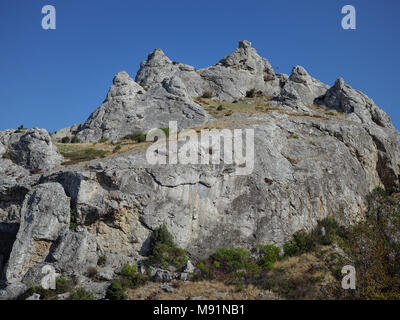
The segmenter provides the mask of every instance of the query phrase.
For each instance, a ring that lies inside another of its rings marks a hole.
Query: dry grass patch
[[[132,150],[138,147],[142,147],[148,144],[147,142],[141,143],[136,143],[132,141],[126,140],[122,140],[119,144],[114,145],[109,142],[99,143],[77,143],[71,144],[55,143],[59,151],[64,157],[67,161],[62,164],[65,165],[71,165],[100,158],[104,158],[108,156],[112,156],[121,154]]]
[[[326,298],[325,290],[334,283],[335,285],[337,281],[329,269],[328,266],[321,257],[317,257],[315,252],[311,253],[305,253],[299,256],[290,257],[277,262],[274,269],[269,272],[269,277],[264,283],[263,287],[283,296],[288,299],[304,299],[308,300],[317,299],[322,299]],[[321,251],[325,250],[324,256],[327,252],[331,252],[331,248],[323,247]]]
[[[160,284],[151,282],[144,286],[134,290],[128,289],[127,294],[130,300],[138,300],[142,299],[149,300],[178,300],[191,299],[200,300],[266,300],[277,299],[276,295],[269,291],[263,290],[251,285],[247,285],[240,287],[225,284],[219,281],[208,281],[192,282],[188,281],[184,282],[180,281],[176,281],[169,284],[176,290],[172,293],[166,292],[160,288]]]
[[[265,113],[276,110],[281,110],[281,108],[269,104],[270,97],[243,98],[237,101],[232,102],[224,101],[218,101],[206,98],[199,97],[201,98],[194,98],[194,101],[199,104],[212,116],[217,119],[230,116],[236,113],[256,114]]]
[[[306,106],[309,108],[321,114],[326,117],[332,117],[341,119],[345,119],[345,115],[343,112],[339,112],[335,110],[327,109],[319,105],[315,104],[314,105]]]

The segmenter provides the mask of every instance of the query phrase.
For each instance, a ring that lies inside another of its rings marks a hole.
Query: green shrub
[[[283,248],[286,256],[293,256],[302,254],[311,250],[315,247],[315,241],[311,235],[303,231],[299,231],[295,233],[294,233],[291,240],[286,243],[285,243]]]
[[[51,300],[55,299],[58,294],[60,294],[68,292],[72,289],[74,284],[72,280],[59,277],[59,278],[56,279],[56,288],[55,290],[51,289],[44,289],[43,287],[35,285],[31,285],[26,291],[17,297],[17,300],[25,300],[29,297],[36,293],[40,295],[40,299],[43,300]]]
[[[201,97],[203,98],[210,99],[214,96],[213,95],[211,91],[204,91]]]
[[[60,294],[68,292],[72,289],[73,285],[73,281],[72,280],[59,277],[59,278],[56,279],[56,294]]]
[[[125,137],[133,141],[138,143],[145,142],[146,140],[146,134],[143,133],[138,131],[139,132],[135,132],[132,134]]]
[[[74,209],[71,209],[70,212],[70,227],[69,225],[70,230],[76,231],[75,230],[77,226],[76,213]]]
[[[23,125],[20,125],[15,132],[16,133],[20,133],[27,130]]]
[[[254,98],[256,95],[256,88],[255,90],[254,88],[246,92],[246,97],[249,98]]]
[[[61,143],[65,143],[63,144],[68,143],[70,142],[70,138],[66,136],[61,139]]]
[[[131,265],[127,264],[120,270],[121,277],[120,281],[123,286],[129,288],[134,289],[143,285],[149,280],[147,275],[144,275],[139,272],[138,273],[137,266],[135,265]]]
[[[122,148],[121,144],[119,144],[113,149],[113,153],[115,153],[121,150]]]
[[[219,105],[217,108],[218,111],[222,111],[224,109],[222,105]]]
[[[176,269],[181,270],[186,266],[188,259],[186,252],[182,249],[175,246],[176,245],[172,246],[172,247],[162,243],[157,243],[154,247],[152,253],[150,257],[150,261],[154,264],[164,269],[167,269],[171,266],[175,267]]]
[[[251,264],[249,252],[242,248],[235,248],[229,249],[225,248],[221,248],[216,251],[211,257],[213,262],[217,261],[220,265],[220,269],[225,271],[230,272],[236,271],[240,269],[247,269]]]
[[[332,244],[335,240],[344,239],[347,237],[347,233],[344,227],[340,226],[335,219],[331,217],[327,217],[318,223],[318,225],[313,232],[314,237],[317,243],[324,245],[328,245]],[[325,231],[325,234],[320,233],[323,227]]]
[[[86,290],[82,288],[79,288],[72,292],[69,298],[71,300],[94,300],[93,294],[91,292],[87,291]]]
[[[158,243],[164,244],[170,247],[174,247],[175,246],[174,241],[172,236],[168,230],[165,224],[163,224],[158,228],[154,231],[151,237],[150,248],[150,254],[152,254],[155,247]]]
[[[136,93],[138,94],[142,94],[144,93],[140,90]]]
[[[272,270],[275,262],[277,262],[279,259],[280,252],[280,248],[274,245],[269,244],[265,245],[259,245],[261,244],[257,245],[257,251],[259,258],[258,262],[264,269],[268,270]]]
[[[99,139],[98,142],[99,143],[104,143],[108,141],[108,138],[104,137],[103,137]]]
[[[78,137],[74,136],[71,140],[71,143],[80,143],[80,141]]]
[[[288,275],[286,271],[282,269],[274,269],[271,275],[262,280],[262,282],[261,287],[265,290],[269,290],[284,296],[288,295],[294,288],[293,284],[290,280],[290,275]]]
[[[186,252],[182,249],[177,247],[174,242],[172,236],[169,232],[166,226],[164,224],[153,232],[150,243],[150,249],[148,262],[152,264],[157,265],[162,268],[166,269],[170,266],[173,266],[179,270],[182,270],[185,266],[188,260]]]
[[[51,290],[47,290],[43,288],[40,286],[31,286],[24,292],[17,297],[17,300],[25,300],[29,297],[36,293],[40,295],[40,299],[48,299],[48,298],[53,296],[54,294]]]
[[[350,299],[400,299],[400,247],[399,243],[400,231],[400,199],[388,195],[387,191],[377,188],[368,196],[368,211],[364,220],[349,228],[348,228],[346,237],[342,240],[341,246],[350,260],[341,264],[341,268],[344,264],[350,264],[355,267],[357,274],[356,290],[342,290],[339,284],[334,297],[341,299],[345,298]],[[344,276],[338,272],[336,274],[339,280]]]
[[[114,280],[108,288],[106,292],[106,294],[105,298],[111,300],[127,300],[128,297],[127,296],[125,292],[125,290],[123,286],[119,280]]]

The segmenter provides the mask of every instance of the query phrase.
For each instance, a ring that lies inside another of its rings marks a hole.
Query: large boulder
[[[49,133],[44,129],[33,128],[35,129],[26,130],[22,133],[13,133],[9,139],[8,150],[9,156],[12,161],[28,169],[37,169],[46,170],[51,169],[63,162],[63,157],[58,152],[56,147],[52,143]]]
[[[58,238],[50,255],[50,260],[54,263],[55,269],[64,275],[69,276],[87,274],[89,267],[96,267],[98,258],[96,253],[97,245],[95,236],[84,229],[79,232],[64,231]]]

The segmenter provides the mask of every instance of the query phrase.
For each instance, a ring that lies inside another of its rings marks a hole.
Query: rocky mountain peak
[[[131,80],[132,80],[129,75],[125,70],[121,70],[123,71],[118,72],[115,76],[113,80],[113,84],[116,85],[122,85],[126,84]]]
[[[275,73],[272,67],[269,62],[265,59],[259,56],[256,50],[251,47],[251,42],[245,40],[239,41],[239,47],[234,52],[227,56],[222,59],[218,64],[222,66],[238,70],[243,70],[255,75],[260,75],[264,76],[264,81],[267,81],[275,79]]]
[[[113,80],[113,84],[110,89],[107,95],[106,101],[110,101],[114,99],[133,100],[139,92],[145,90],[133,80],[126,71],[119,71]]]
[[[146,66],[161,67],[167,64],[171,64],[172,62],[165,54],[161,49],[157,48],[153,51],[153,52],[149,54],[147,61],[144,62]]]
[[[239,44],[238,48],[247,49],[247,48],[251,48],[252,44],[251,42],[246,40],[243,40],[239,42]]]
[[[334,88],[337,90],[343,90],[343,89],[346,85],[346,84],[343,78],[339,78],[335,81]]]
[[[292,70],[291,74],[290,74],[289,78],[291,81],[305,84],[310,82],[311,80],[311,78],[307,71],[301,66],[295,66]]]

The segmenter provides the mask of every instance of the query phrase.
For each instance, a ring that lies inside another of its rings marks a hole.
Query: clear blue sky
[[[0,129],[15,128],[21,124],[27,127],[37,126],[51,131],[84,121],[103,101],[116,73],[124,69],[134,78],[141,62],[155,48],[160,47],[171,59],[202,68],[215,63],[235,49],[239,40],[246,39],[252,41],[259,54],[269,60],[277,72],[289,73],[294,65],[302,65],[315,77],[331,85],[339,77],[343,77],[351,86],[364,92],[389,114],[396,127],[400,129],[400,114],[398,106],[400,63],[399,33],[400,29],[400,0],[379,1],[375,0],[248,0],[244,1],[226,0],[179,1],[77,0],[48,1],[34,0],[0,0]],[[57,30],[46,30],[41,29],[41,7],[47,4],[54,5],[57,11]],[[356,7],[357,13],[357,30],[342,30],[341,25],[341,8],[348,3]]]

